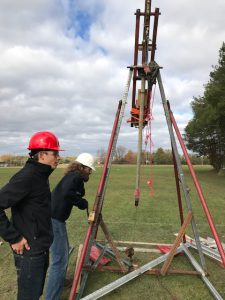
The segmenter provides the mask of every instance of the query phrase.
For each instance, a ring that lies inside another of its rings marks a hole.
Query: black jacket
[[[85,194],[84,184],[84,180],[81,174],[78,172],[71,171],[64,176],[54,189],[52,193],[52,218],[56,219],[63,222],[67,220],[71,213],[72,208],[74,205],[81,209],[85,209],[89,206],[87,200],[83,198]]]
[[[20,241],[22,237],[26,238],[30,247],[30,254],[38,253],[49,249],[53,239],[53,235],[51,221],[51,195],[49,185],[48,178],[52,171],[50,166],[36,162],[32,159],[28,159],[24,167],[10,179],[9,183],[4,186],[0,191],[0,236],[6,241],[12,244]],[[11,220],[8,219],[4,211],[4,210],[11,207]]]

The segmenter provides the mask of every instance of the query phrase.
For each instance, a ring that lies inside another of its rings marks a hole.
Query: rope
[[[148,186],[149,184],[150,192],[150,196],[154,196],[153,184],[152,175],[152,150],[154,146],[152,139],[152,130],[151,126],[152,124],[152,120],[154,120],[153,115],[153,106],[155,98],[155,93],[156,85],[154,86],[153,97],[150,94],[150,100],[148,114],[146,119],[147,119],[146,133],[145,142],[145,152],[147,157],[147,146],[149,141],[149,177],[147,181]]]

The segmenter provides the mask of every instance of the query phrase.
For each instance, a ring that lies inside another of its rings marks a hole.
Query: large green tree
[[[203,97],[195,97],[192,103],[193,119],[188,124],[185,129],[185,137],[188,149],[192,150],[202,156],[203,155],[208,157],[211,165],[218,171],[224,166],[225,160],[225,44],[224,41],[219,51],[219,56],[218,65],[214,66],[212,71],[210,73],[210,80],[205,86]]]

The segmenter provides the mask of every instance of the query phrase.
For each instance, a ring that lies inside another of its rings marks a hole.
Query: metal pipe
[[[177,125],[172,113],[171,109],[170,112],[170,118],[176,133],[183,152],[185,158],[190,172],[194,183],[201,203],[206,216],[213,235],[218,248],[218,250],[221,256],[222,262],[225,268],[225,254],[218,234],[213,220],[208,207],[205,199],[200,185],[197,179],[194,169],[190,160],[188,154]]]
[[[141,93],[139,109],[139,114],[138,135],[138,147],[137,160],[136,179],[135,194],[134,192],[135,200],[135,206],[138,206],[140,197],[140,173],[142,157],[142,141],[144,114],[145,91],[145,83],[146,79],[144,75],[141,78]],[[151,6],[151,0],[145,0],[145,9],[144,18],[143,31],[142,52],[142,64],[143,66],[147,64],[148,56],[148,49],[149,33]]]
[[[142,140],[143,122],[144,108],[145,90],[145,79],[146,78],[142,77],[141,88],[140,111],[139,109],[139,119],[138,138],[138,145],[137,162],[136,177],[135,196],[135,206],[138,206],[140,197],[140,173],[142,157]]]

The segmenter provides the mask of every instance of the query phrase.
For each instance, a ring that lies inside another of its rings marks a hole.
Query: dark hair
[[[56,151],[54,150],[43,148],[39,148],[37,149],[32,149],[29,153],[29,155],[33,160],[38,161],[39,159],[38,153],[41,152],[50,151],[54,151],[52,152]]]
[[[33,160],[38,161],[39,157],[38,158],[38,153],[42,150],[38,149],[34,149],[30,151],[29,154],[29,155]]]

